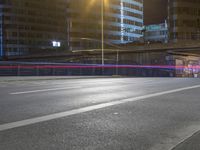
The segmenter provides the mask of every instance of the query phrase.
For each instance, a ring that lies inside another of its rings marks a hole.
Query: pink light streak
[[[138,68],[145,69],[200,69],[200,65],[192,66],[181,66],[163,65],[103,65],[105,66],[99,65],[18,65],[12,66],[6,65],[4,66],[0,66],[0,69],[96,69],[94,68],[98,69],[103,68],[107,69],[118,68],[130,68],[134,69]]]

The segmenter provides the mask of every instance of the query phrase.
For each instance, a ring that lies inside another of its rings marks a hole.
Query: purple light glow
[[[102,68],[106,68],[110,69],[115,68],[130,68],[134,69],[138,68],[145,69],[200,69],[200,65],[192,66],[181,66],[163,65],[103,65],[105,66],[99,65],[21,65],[11,66],[5,65],[7,66],[0,66],[0,69],[32,69],[92,69],[97,68],[95,69]]]

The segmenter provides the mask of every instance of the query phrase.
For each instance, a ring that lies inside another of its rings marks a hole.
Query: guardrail
[[[176,76],[175,74],[176,70],[181,70],[185,69],[185,66],[175,66],[143,65],[110,65],[108,64],[103,66],[99,64],[83,64],[61,63],[44,63],[24,62],[1,62],[0,65],[0,76],[59,76],[63,76],[82,75],[80,76],[89,75],[93,75],[91,76],[100,75],[117,75],[128,76],[149,77],[163,77]],[[193,66],[193,68],[187,68],[190,69],[196,69],[199,73],[200,67],[198,66]]]

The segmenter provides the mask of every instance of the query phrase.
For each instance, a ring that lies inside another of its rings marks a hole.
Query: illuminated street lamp
[[[101,27],[102,34],[101,32],[102,36],[102,66],[104,66],[104,0],[101,0],[101,20],[102,24],[101,22],[102,28]]]

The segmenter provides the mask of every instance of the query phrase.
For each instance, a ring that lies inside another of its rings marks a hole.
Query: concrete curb
[[[59,80],[74,79],[84,79],[99,78],[115,78],[111,76],[41,76],[39,77],[0,77],[0,82],[5,82],[20,81],[26,81],[41,80]]]
[[[187,139],[181,143],[177,145],[177,146],[172,149],[173,150],[199,150],[200,148],[200,141],[199,143],[200,139],[200,131],[198,132],[197,132]]]

